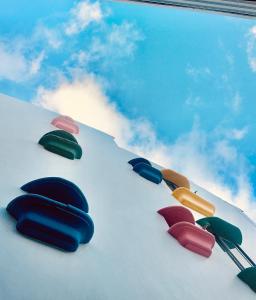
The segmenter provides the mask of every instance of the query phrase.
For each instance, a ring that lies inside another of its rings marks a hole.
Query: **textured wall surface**
[[[255,295],[250,288],[237,278],[238,268],[220,248],[216,243],[212,256],[208,259],[193,253],[180,246],[177,241],[167,234],[167,225],[162,217],[155,212],[165,206],[178,204],[164,183],[156,185],[137,175],[126,161],[137,156],[118,147],[112,137],[84,125],[80,125],[80,133],[76,137],[84,152],[81,160],[70,160],[44,150],[37,142],[44,133],[56,129],[50,123],[56,114],[26,103],[14,100],[0,94],[1,126],[0,168],[1,175],[0,220],[0,299],[37,300],[60,299],[64,300],[92,299],[113,300],[170,299],[174,300],[199,299],[255,299]],[[23,194],[19,187],[28,181],[47,176],[60,176],[72,181],[82,189],[89,203],[90,212],[95,224],[95,234],[89,245],[81,245],[75,253],[66,253],[21,236],[15,229],[15,221],[5,211],[6,206],[14,197]],[[243,247],[255,260],[256,227],[241,210],[215,197],[196,185],[192,185],[192,190],[198,190],[198,194],[216,204],[216,214],[240,227],[244,238]],[[195,218],[203,217],[194,212]]]

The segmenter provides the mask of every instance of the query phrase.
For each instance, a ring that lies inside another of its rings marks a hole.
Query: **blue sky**
[[[256,21],[220,15],[110,1],[38,1],[12,0],[1,4],[0,19],[0,92],[64,113],[72,115],[81,121],[116,136],[119,144],[164,165],[172,167],[184,173],[198,183],[221,197],[238,205],[246,211],[254,211],[256,190],[254,190],[256,153],[254,143],[256,129],[255,116],[256,44]]]

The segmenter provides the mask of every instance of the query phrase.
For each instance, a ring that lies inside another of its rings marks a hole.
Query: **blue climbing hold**
[[[23,234],[69,252],[76,251],[80,243],[88,243],[92,238],[94,231],[94,225],[92,220],[88,214],[70,204],[65,204],[51,199],[47,197],[35,194],[26,194],[18,197],[11,201],[7,207],[8,213],[14,217],[17,221],[16,229]]]
[[[82,210],[87,213],[89,209],[87,201],[84,195],[78,186],[71,182],[65,179],[58,177],[47,177],[43,178],[37,179],[26,184],[21,187],[22,190],[29,193],[38,194],[66,204],[70,204]]]
[[[136,164],[142,163],[149,164],[147,165],[151,166],[151,163],[147,160],[144,158],[137,158],[133,159],[127,162],[134,167]]]
[[[137,163],[133,168],[133,170],[141,176],[148,180],[157,184],[161,183],[163,177],[162,176],[161,172],[157,169],[153,167],[152,166],[145,163]]]

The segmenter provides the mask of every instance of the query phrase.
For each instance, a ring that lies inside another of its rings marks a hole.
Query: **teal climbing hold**
[[[75,138],[69,133],[62,130],[56,130],[46,134],[39,140],[39,144],[41,145],[47,150],[56,154],[60,155],[69,159],[80,159],[82,156],[82,149]]]
[[[199,225],[205,228],[214,235],[222,238],[225,239],[226,243],[230,249],[236,248],[235,247],[235,245],[241,245],[242,243],[242,234],[239,228],[232,224],[220,218],[216,217],[205,217],[207,218],[203,218],[196,221]]]

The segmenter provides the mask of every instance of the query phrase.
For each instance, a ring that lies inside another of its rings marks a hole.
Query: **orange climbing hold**
[[[172,170],[168,169],[163,169],[165,170],[161,170],[161,171],[163,178],[166,181],[167,185],[169,181],[170,182],[174,184],[175,186],[180,187],[184,187],[188,189],[190,189],[190,184],[188,179],[184,176]]]

